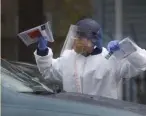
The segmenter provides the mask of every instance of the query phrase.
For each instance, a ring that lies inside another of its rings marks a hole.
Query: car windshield
[[[31,76],[32,77],[36,77],[40,79],[41,77],[42,79],[42,77],[36,65],[22,62],[18,62],[10,61],[8,62],[14,65],[20,69],[24,71],[22,72],[24,72]]]
[[[47,91],[54,92],[42,83],[39,81],[39,77],[42,75],[38,74],[37,74],[38,72],[33,69],[32,67],[31,71],[29,68],[21,66],[21,69],[20,67],[5,60],[1,60],[1,70],[2,86],[10,87],[8,88],[12,89],[16,91],[23,92],[40,91]],[[36,72],[37,72],[36,74],[35,72]]]
[[[58,99],[63,100],[63,102],[69,103],[71,106],[72,104],[73,103],[78,103],[79,106],[81,102],[85,106],[83,106],[84,108],[88,105],[86,104],[90,105],[95,109],[94,112],[90,112],[91,116],[93,114],[94,116],[94,113],[99,114],[99,116],[110,116],[114,114],[116,114],[116,112],[120,112],[120,114],[118,115],[124,116],[122,115],[135,116],[142,116],[137,114],[145,114],[146,109],[142,106],[137,104],[125,103],[121,101],[105,98],[94,96],[87,95],[75,93],[59,93],[61,94],[49,95],[49,97],[58,98],[54,100],[56,101]],[[2,86],[12,89],[19,92],[33,92],[36,88],[36,86],[38,91],[40,89],[47,90],[42,86],[44,85],[39,82],[39,77],[36,77],[37,75],[36,71],[29,67],[29,68],[20,63],[11,63],[5,60],[1,60],[1,70]],[[99,106],[97,111],[95,105]],[[89,110],[87,110],[87,113],[89,113]],[[76,102],[69,102],[71,101],[75,101]],[[78,110],[82,110],[82,108]],[[65,103],[63,103],[64,106]],[[28,69],[30,68],[31,70]],[[37,79],[38,81],[36,81]],[[98,112],[95,112],[96,111]]]

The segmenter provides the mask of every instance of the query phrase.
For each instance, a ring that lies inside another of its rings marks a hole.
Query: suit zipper
[[[84,82],[83,78],[83,75],[85,70],[86,62],[87,59],[85,57],[84,66],[83,64],[83,69],[82,73],[80,77],[81,83],[81,92],[83,95],[84,90],[83,88],[84,86],[83,80]]]

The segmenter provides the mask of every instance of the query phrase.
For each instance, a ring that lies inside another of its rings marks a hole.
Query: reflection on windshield
[[[9,62],[12,64],[16,66],[21,70],[24,70],[22,71],[33,77],[36,77],[41,78],[42,77],[36,65],[26,63],[18,62]]]
[[[20,81],[15,78],[16,77],[16,75],[1,67],[1,74],[2,82],[2,86],[12,89],[16,91],[20,91],[27,92],[25,91],[29,92],[27,91],[32,92],[32,89],[28,86],[26,86],[26,84],[24,82]],[[14,78],[12,78],[13,76]]]
[[[34,86],[38,84],[30,79],[32,78],[34,77],[32,77],[24,72],[24,71],[17,67],[12,64],[9,63],[5,61],[2,61],[1,63],[2,67],[6,69],[8,71],[6,72],[5,70],[5,73],[9,74],[9,75],[18,80],[22,82],[27,86],[31,86],[29,87]]]
[[[12,80],[13,83],[10,85],[15,84],[17,84],[12,87],[13,89],[15,88],[16,90],[16,86],[18,88],[20,88],[18,87],[22,85],[23,86],[30,88],[34,90],[36,90],[36,87],[38,91],[41,90],[51,91],[50,89],[40,82],[39,83],[39,79],[34,77],[23,71],[23,68],[18,67],[13,64],[10,63],[4,60],[1,60],[1,64],[2,68],[1,67],[2,71],[1,69],[2,73],[2,80],[5,80],[5,82],[8,81],[6,82],[11,83]],[[20,85],[17,85],[18,83],[19,82]],[[16,82],[14,82],[15,80]]]

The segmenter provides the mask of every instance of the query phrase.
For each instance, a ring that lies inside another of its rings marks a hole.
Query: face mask
[[[74,47],[75,52],[79,54],[85,55],[90,54],[93,50],[93,45],[91,41],[86,39],[75,39],[73,49]]]

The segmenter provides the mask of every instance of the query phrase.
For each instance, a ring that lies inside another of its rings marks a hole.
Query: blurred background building
[[[104,37],[103,35],[104,43],[105,47],[109,41],[113,39],[121,39],[127,36],[131,36],[134,41],[141,47],[146,49],[146,1],[144,0],[2,0],[1,23],[2,34],[1,41],[1,57],[10,60],[22,61],[26,62],[35,63],[33,53],[36,48],[36,44],[27,47],[21,42],[17,36],[17,33],[39,25],[48,21],[51,21],[51,26],[55,42],[49,45],[53,47],[54,57],[58,57],[64,41],[66,37],[67,32],[69,28],[70,24],[75,24],[77,20],[83,17],[91,17],[100,23],[103,29]],[[129,80],[124,79],[123,82],[122,95],[121,95],[124,100],[142,103],[146,103],[146,74],[145,72],[137,77],[133,78]]]

